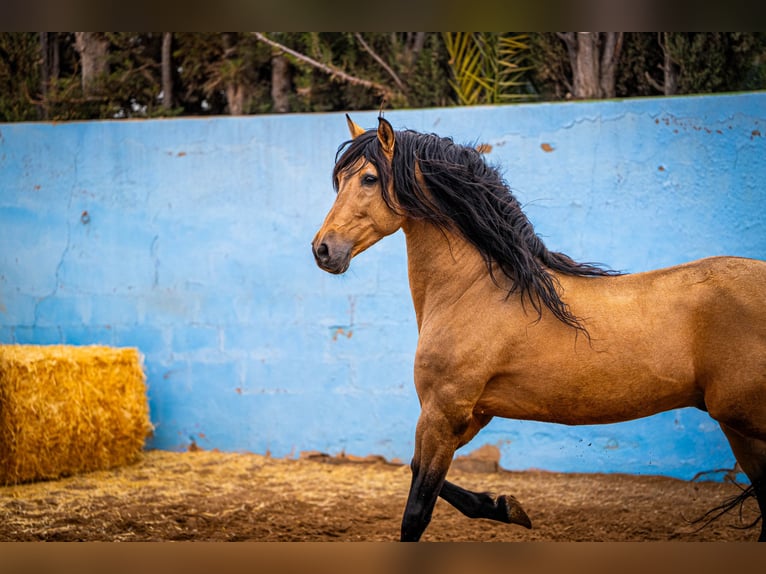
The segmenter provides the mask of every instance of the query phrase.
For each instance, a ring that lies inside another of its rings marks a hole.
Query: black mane
[[[474,245],[484,258],[492,280],[499,285],[493,263],[513,282],[507,296],[519,291],[523,305],[526,299],[541,317],[544,305],[562,322],[587,333],[581,323],[558,294],[556,279],[548,270],[568,275],[592,277],[620,274],[593,264],[576,262],[563,253],[549,251],[539,237],[497,169],[489,165],[479,153],[471,147],[455,144],[452,139],[408,130],[395,132],[396,140],[393,161],[390,167],[378,144],[375,130],[370,130],[339,147],[333,172],[333,182],[337,189],[337,175],[361,157],[374,164],[378,170],[382,188],[387,191],[389,181],[393,180],[393,198],[384,190],[384,199],[389,207],[409,217],[430,221],[441,228],[456,231]],[[421,188],[415,177],[416,163],[421,172],[426,189]]]

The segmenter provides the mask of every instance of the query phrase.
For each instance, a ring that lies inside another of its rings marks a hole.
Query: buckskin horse
[[[709,413],[720,425],[739,464],[751,482],[744,495],[756,497],[761,516],[760,542],[766,540],[766,304],[766,262],[738,257],[714,257],[650,272],[619,274],[547,249],[499,173],[475,149],[432,134],[395,130],[380,116],[377,129],[363,130],[346,115],[351,138],[339,147],[332,176],[337,197],[311,245],[318,267],[336,275],[346,271],[352,258],[401,228],[406,236],[409,281],[419,334],[414,367],[414,381],[421,408],[416,428],[411,484],[401,526],[401,541],[418,541],[426,528],[439,495],[466,515],[532,527],[527,514],[513,496],[471,492],[445,480],[453,455],[495,416],[576,425],[620,422],[682,407],[695,407]]]

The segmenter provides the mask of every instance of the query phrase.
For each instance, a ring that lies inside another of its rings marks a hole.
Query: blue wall
[[[342,113],[234,118],[0,125],[0,342],[135,345],[144,353],[155,434],[147,446],[178,451],[195,442],[200,448],[292,455],[312,449],[410,460],[418,406],[410,375],[417,334],[408,289],[403,236],[399,232],[356,258],[346,276],[328,276],[314,265],[309,243],[334,199],[330,178],[336,148],[348,136]],[[388,112],[393,126],[450,135],[459,143],[486,143],[547,244],[578,259],[601,262],[632,273],[720,253],[766,258],[766,93],[721,96]],[[691,478],[696,472],[733,466],[733,457],[719,429],[704,413],[683,409],[620,425],[576,427],[495,419],[464,451],[489,443],[499,445],[505,468],[651,473]],[[376,112],[353,115],[363,128],[376,125]]]

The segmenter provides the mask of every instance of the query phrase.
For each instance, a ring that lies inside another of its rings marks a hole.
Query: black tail
[[[725,499],[723,503],[713,508],[698,518],[689,521],[690,524],[696,524],[703,523],[694,532],[698,532],[739,506],[739,513],[740,523],[743,523],[743,506],[746,500],[751,497],[756,498],[755,488],[751,485],[744,487],[727,476],[727,480],[736,486],[741,490],[740,494]],[[753,528],[761,521],[762,517],[759,515],[753,522],[732,528],[746,529]]]

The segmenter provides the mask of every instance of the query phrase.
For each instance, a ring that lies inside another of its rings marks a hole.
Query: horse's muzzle
[[[331,237],[320,238],[316,237],[312,243],[312,251],[318,266],[325,271],[335,274],[342,274],[348,269],[350,262],[352,245],[348,245]]]

